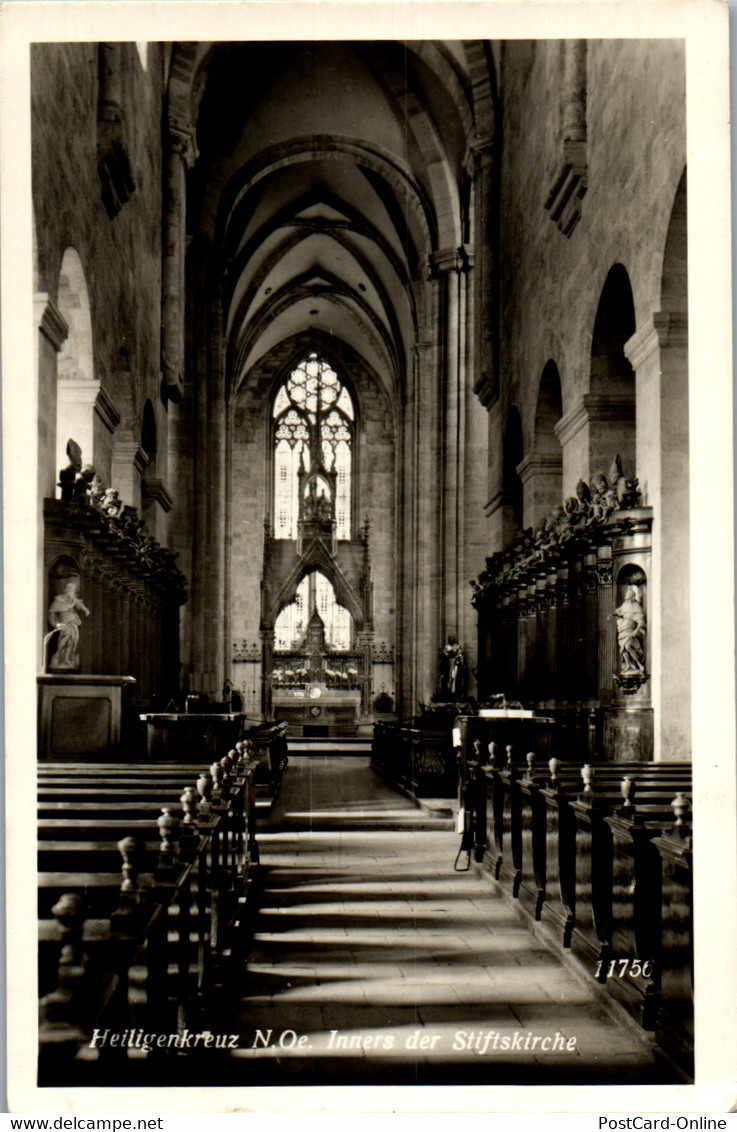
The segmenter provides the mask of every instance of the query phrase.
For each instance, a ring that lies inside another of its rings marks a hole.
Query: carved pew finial
[[[112,914],[110,922],[112,932],[124,932],[131,921],[131,917],[138,913],[142,894],[138,882],[144,852],[144,848],[137,838],[129,836],[120,840],[117,845],[122,857],[122,874],[123,878],[120,891],[118,909]]]
[[[593,789],[594,769],[591,764],[585,764],[580,771],[584,786],[583,793],[587,798],[592,796],[594,792]]]
[[[222,793],[224,772],[219,761],[215,760],[210,767],[210,773],[212,777],[213,784],[212,791],[212,802],[218,802]]]
[[[197,780],[196,786],[200,800],[199,811],[199,816],[205,820],[209,817],[211,810],[211,801],[213,789],[213,778],[208,770],[203,770]]]
[[[636,783],[634,779],[631,775],[627,775],[622,779],[621,786],[621,791],[623,799],[623,810],[634,810],[634,800],[636,793]]]
[[[176,865],[178,854],[177,840],[179,828],[179,820],[174,816],[171,805],[164,805],[161,814],[157,819],[157,824],[161,838],[161,846],[157,866],[157,873],[169,871]]]
[[[555,785],[558,780],[558,772],[560,768],[560,762],[556,757],[551,757],[548,763],[551,784]]]
[[[58,923],[61,942],[61,948],[58,967],[58,984],[55,990],[40,1000],[40,1036],[43,1045],[44,1039],[57,1046],[60,1038],[74,1050],[86,1036],[79,1025],[81,1004],[79,1000],[85,976],[85,959],[82,946],[85,912],[84,900],[79,893],[68,893],[61,896],[50,911]]]
[[[198,796],[194,787],[187,787],[181,795],[180,800],[184,814],[180,831],[180,854],[184,860],[192,860],[195,852],[197,836],[197,818]]]
[[[690,808],[688,799],[684,794],[679,792],[673,800],[671,804],[671,808],[675,816],[675,820],[674,829],[681,829],[684,825],[684,819]]]

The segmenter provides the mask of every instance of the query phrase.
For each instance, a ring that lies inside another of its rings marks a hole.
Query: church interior
[[[685,46],[680,39],[359,40],[35,43],[31,50],[34,317],[38,432],[37,593],[40,1084],[655,1084],[693,1081],[689,441]]]

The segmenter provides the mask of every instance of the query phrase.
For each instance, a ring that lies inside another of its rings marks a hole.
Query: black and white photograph
[[[728,10],[724,3],[274,3],[262,4],[11,4],[2,11],[3,369],[10,1093],[17,1111],[187,1110],[199,1090],[206,1109],[328,1105],[332,1086],[353,1086],[357,1109],[442,1103],[492,1112],[512,1090],[533,1098],[617,1096],[614,1104],[730,1110],[736,1046],[732,949],[735,887],[732,439]]]

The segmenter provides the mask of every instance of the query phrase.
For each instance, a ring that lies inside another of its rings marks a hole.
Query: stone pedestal
[[[651,761],[653,752],[654,720],[652,708],[639,705],[625,706],[613,705],[603,710],[603,724],[602,745],[608,762]]]
[[[120,757],[122,687],[136,682],[129,676],[74,674],[39,675],[39,757],[43,759],[113,760]]]

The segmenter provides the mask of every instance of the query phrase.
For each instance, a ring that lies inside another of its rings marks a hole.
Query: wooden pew
[[[669,1057],[684,1068],[687,1074],[693,1075],[694,1033],[693,994],[694,990],[693,961],[694,948],[693,925],[692,829],[687,819],[686,799],[677,799],[673,807],[676,819],[670,830],[664,831],[653,838],[652,844],[659,856],[661,867],[661,976],[659,1002],[655,1025],[656,1041]]]
[[[196,998],[208,997],[218,964],[228,949],[229,931],[241,915],[252,865],[257,861],[252,746],[244,742],[195,780],[193,765],[160,767],[43,765],[39,767],[39,938],[40,985],[44,999],[41,1043],[47,1068],[52,1049],[79,1048],[79,1032],[89,1033],[92,1019],[115,1014],[117,1030],[129,1015],[133,969],[139,998],[145,1005],[154,993],[153,1013],[176,1031]],[[77,908],[71,920],[86,923],[83,940],[63,954],[68,958],[53,977],[55,946],[64,930],[49,917],[69,904]],[[91,967],[80,974],[82,945],[94,953]],[[62,1009],[73,997],[63,988],[71,981],[82,1006]],[[141,1020],[147,1015],[138,1003]],[[129,838],[134,832],[143,844]],[[136,895],[131,905],[131,885]]]
[[[131,989],[137,981],[143,986],[136,987],[138,999],[163,1018],[159,996],[165,987],[166,925],[165,909],[159,904],[151,904],[140,919],[133,935],[113,928],[110,920],[85,920],[84,903],[79,893],[64,893],[52,908],[53,919],[39,921],[39,935],[41,963],[38,1079],[40,1085],[64,1085],[77,1082],[74,1067],[81,1051],[86,1051],[95,1028],[109,1027],[121,1033],[141,1016],[131,1013]],[[54,973],[48,986],[49,953]],[[144,970],[142,980],[135,979],[139,966]]]
[[[690,953],[690,927],[683,911],[690,882],[690,841],[683,834],[673,841],[674,813],[689,808],[691,769],[687,764],[628,763],[587,765],[561,764],[556,758],[541,767],[532,752],[523,759],[511,747],[501,754],[493,743],[487,765],[470,764],[467,800],[471,807],[476,857],[530,916],[553,931],[547,937],[559,947],[572,950],[593,979],[602,983],[644,1028],[671,1035],[670,1050],[679,1049],[678,1029],[688,1025],[690,968],[683,956]],[[667,870],[667,899],[663,887]]]

